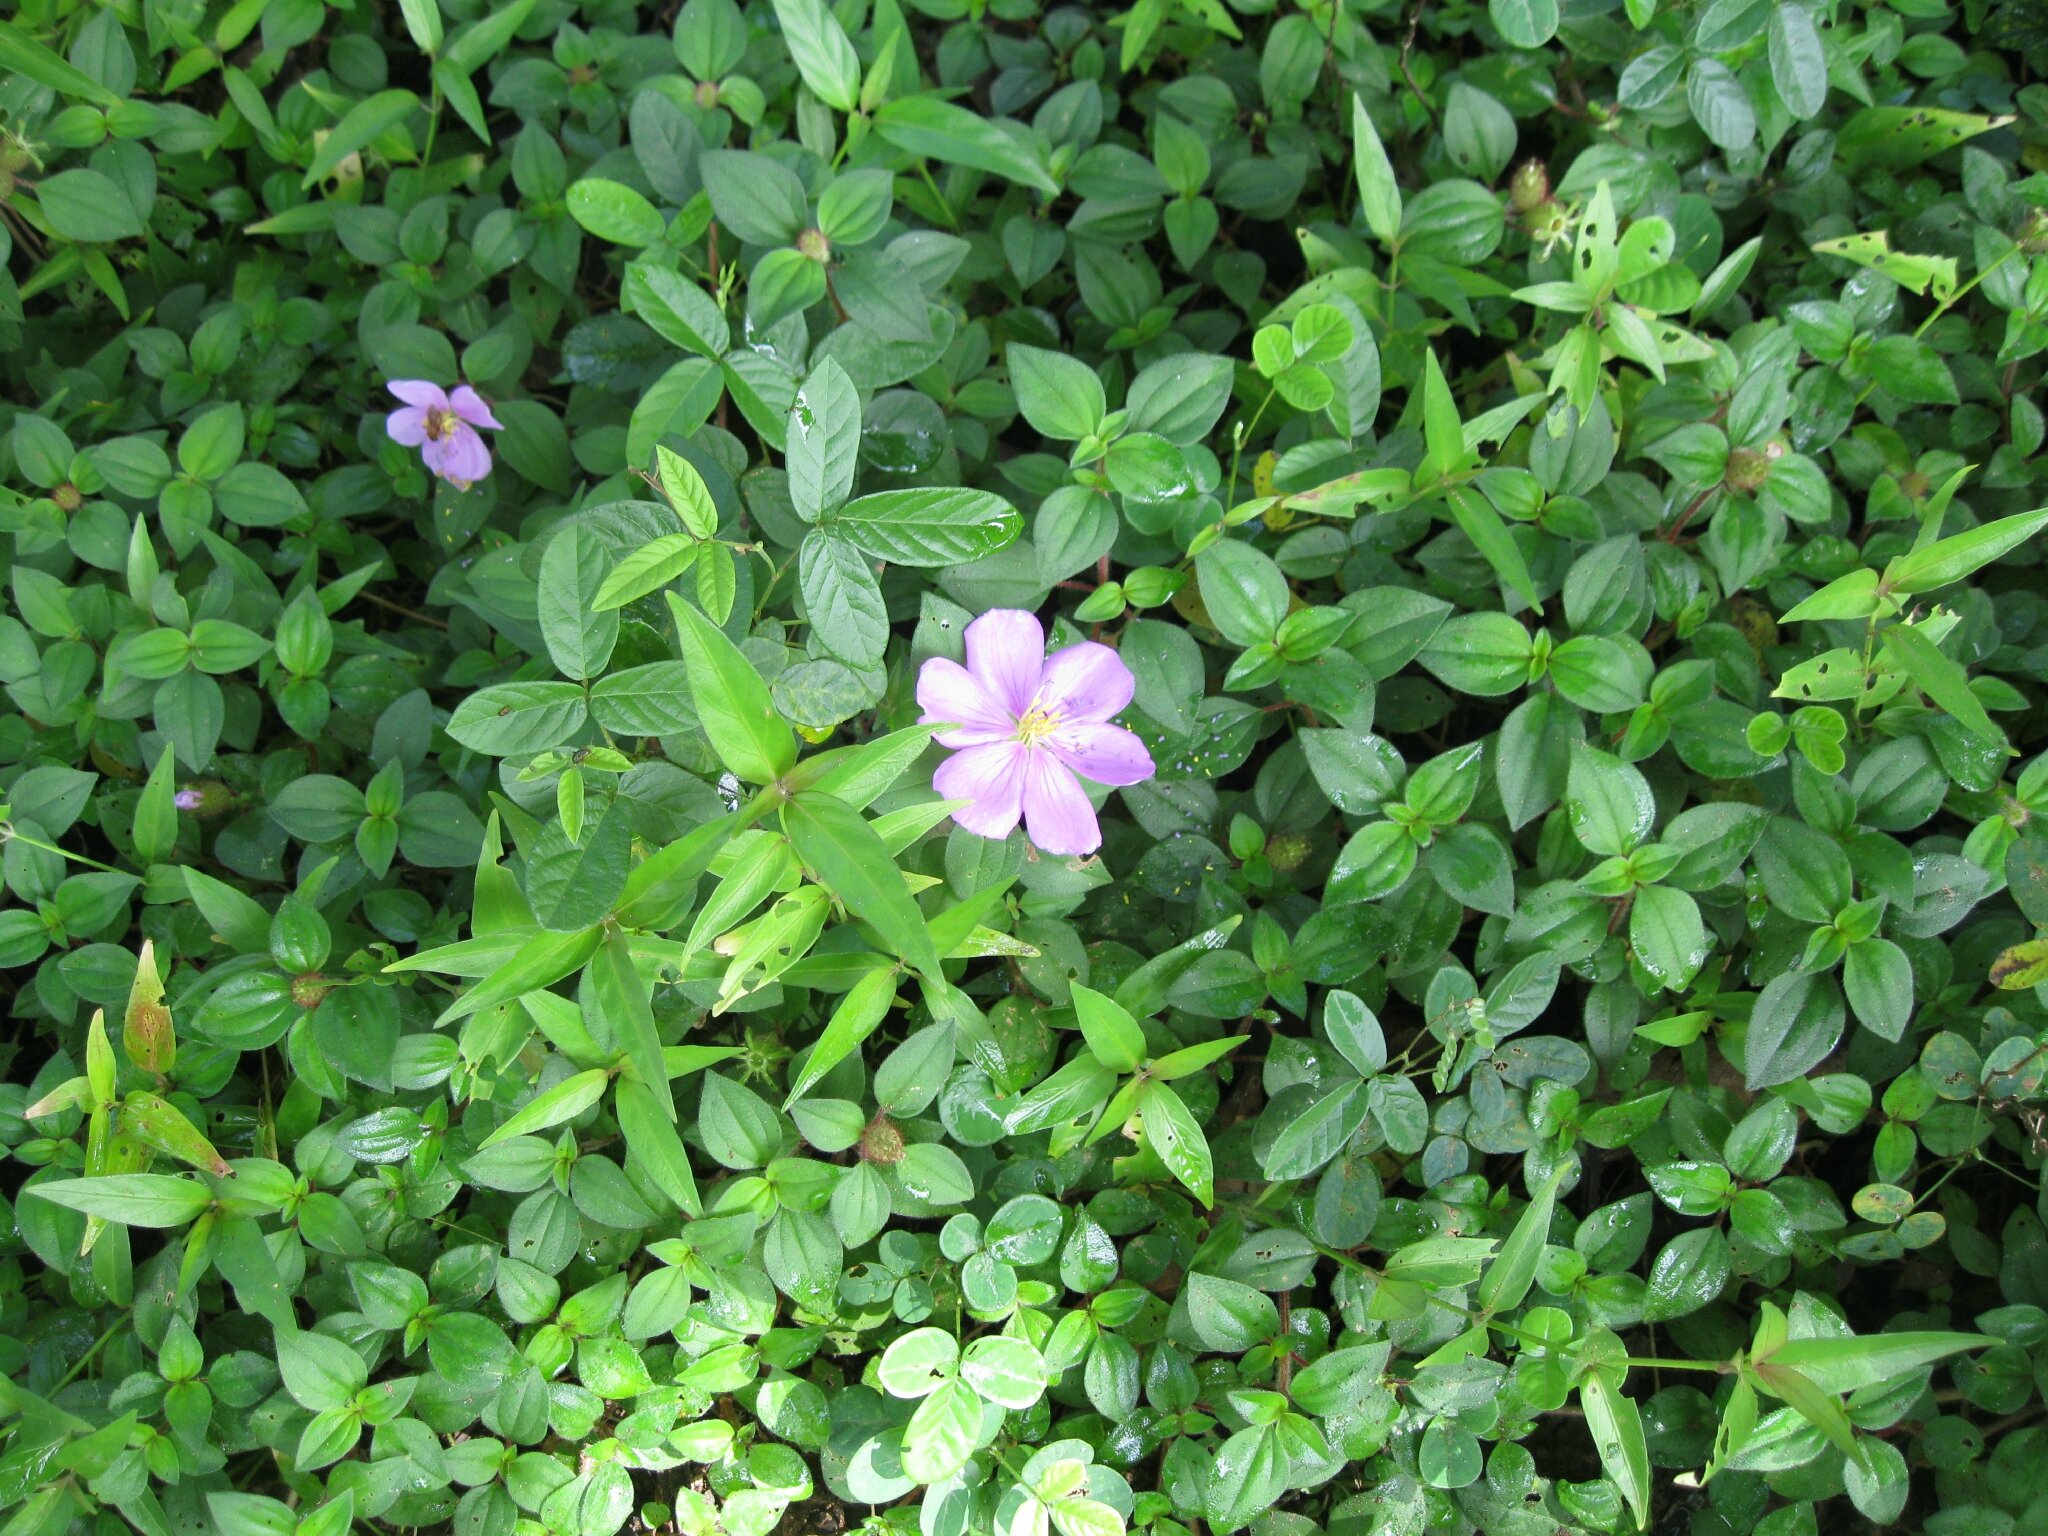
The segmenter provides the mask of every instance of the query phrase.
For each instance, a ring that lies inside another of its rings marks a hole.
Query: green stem
[[[1277,393],[1277,389],[1269,389],[1268,394],[1259,406],[1234,447],[1229,478],[1227,484],[1227,508],[1236,504],[1236,494],[1241,458],[1244,447],[1251,439],[1266,410]]]
[[[420,164],[423,171],[430,166],[438,124],[438,120],[442,102],[441,89],[436,79],[431,90],[429,123],[420,160]]]
[[[793,553],[778,565],[771,564],[771,576],[757,603],[754,617],[757,624],[761,618],[777,584],[788,572],[791,566],[797,560],[797,553]],[[763,554],[765,559],[765,550],[760,550]]]
[[[125,1312],[100,1335],[59,1381],[49,1395],[53,1397],[78,1376],[116,1332],[130,1324],[132,1320]]]
[[[918,159],[917,168],[920,176],[930,191],[948,227],[957,232],[960,226],[957,217],[944,193],[940,190],[930,172],[928,165],[923,159]]]
[[[66,850],[22,833],[10,823],[0,823],[0,844],[9,841],[20,841],[26,845],[106,872],[127,873],[117,867],[77,853]]]
[[[1956,304],[2019,252],[2018,245],[2010,245],[1999,257],[1945,298],[1938,301],[1935,307],[1912,334],[1915,340],[1921,339],[1932,326]],[[1858,395],[1856,403],[1859,407],[1879,385],[1874,377]]]

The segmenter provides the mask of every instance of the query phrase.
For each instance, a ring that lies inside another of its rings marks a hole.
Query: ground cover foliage
[[[6,1536],[384,1533],[1123,1536],[1615,1532],[2018,1536],[2048,1528],[2048,1095],[2048,598],[2042,358],[2048,344],[2048,17],[2037,2],[1139,0],[1130,10],[998,1],[23,0],[0,25],[0,639],[6,1199],[0,1283],[0,1508]],[[1094,669],[1090,711],[1008,704],[985,741],[1026,769],[1087,724],[1096,818],[1052,770],[1009,834],[948,708],[996,675],[965,639],[1032,616]]]

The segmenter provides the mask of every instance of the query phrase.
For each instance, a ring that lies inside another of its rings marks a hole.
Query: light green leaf
[[[1023,526],[1022,514],[1004,498],[989,492],[962,488],[913,488],[884,491],[864,496],[844,507],[830,525],[875,559],[916,567],[943,567],[968,564],[1005,548],[1015,540]]]
[[[689,677],[691,698],[711,744],[725,766],[744,782],[765,786],[787,773],[796,761],[795,735],[775,710],[766,682],[733,643],[702,614],[672,593],[666,594]]]
[[[1070,990],[1078,1021],[1091,1053],[1104,1065],[1119,1073],[1134,1072],[1144,1060],[1146,1052],[1143,1031],[1127,1012],[1112,999],[1079,983],[1072,983]]]
[[[1639,1410],[1603,1369],[1587,1373],[1580,1383],[1580,1402],[1604,1470],[1620,1489],[1636,1519],[1637,1529],[1647,1529],[1651,1504],[1650,1466],[1647,1445]]]
[[[860,63],[853,46],[839,20],[818,0],[773,0],[784,40],[805,84],[822,101],[839,112],[852,113],[860,103]]]
[[[1360,98],[1353,94],[1351,117],[1355,175],[1359,190],[1362,211],[1368,228],[1383,246],[1392,247],[1398,240],[1402,218],[1402,196],[1384,145]]]
[[[480,1151],[518,1136],[528,1135],[566,1123],[594,1105],[602,1098],[611,1077],[604,1069],[592,1069],[574,1075],[532,1099],[480,1144]]]
[[[1929,699],[1971,733],[2002,748],[2007,739],[1969,687],[1968,678],[1962,667],[1939,649],[1926,635],[1913,625],[1895,624],[1882,631],[1882,646]]]
[[[1206,1207],[1213,1204],[1213,1157],[1206,1138],[1179,1096],[1165,1082],[1148,1082],[1137,1097],[1147,1144],[1163,1164]]]
[[[912,96],[887,103],[875,115],[876,128],[886,141],[912,154],[989,172],[1051,197],[1061,190],[1048,171],[1043,150],[1029,131],[1000,118],[989,118],[932,97]]]
[[[421,105],[416,94],[409,90],[393,88],[379,92],[355,104],[320,144],[302,180],[302,188],[310,189],[335,170],[351,155],[367,147],[376,139],[407,120]]]
[[[869,925],[891,949],[929,979],[939,976],[939,961],[931,936],[895,864],[874,828],[857,812],[830,795],[807,791],[791,799],[783,808],[782,822],[800,859],[836,897],[851,916]]]
[[[132,1227],[156,1229],[181,1226],[193,1220],[212,1205],[216,1196],[206,1185],[194,1179],[170,1175],[136,1173],[47,1181],[30,1186],[23,1192],[99,1219]]]
[[[1491,1315],[1519,1307],[1534,1281],[1538,1262],[1548,1239],[1556,1198],[1566,1168],[1562,1166],[1555,1170],[1527,1206],[1481,1278],[1476,1295],[1481,1308]]]
[[[1489,0],[1489,15],[1505,41],[1512,47],[1522,49],[1540,48],[1556,35],[1560,20],[1559,0]]]

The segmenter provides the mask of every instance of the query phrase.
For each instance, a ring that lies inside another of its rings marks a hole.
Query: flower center
[[[1016,740],[1027,745],[1035,746],[1058,730],[1062,722],[1058,714],[1035,700],[1018,721]]]
[[[425,414],[425,431],[429,439],[437,441],[450,436],[455,432],[459,419],[452,409],[429,408]]]

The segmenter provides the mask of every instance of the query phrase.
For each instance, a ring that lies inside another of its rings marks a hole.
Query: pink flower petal
[[[492,463],[490,453],[475,429],[464,423],[456,427],[437,444],[429,442],[424,452],[430,467],[453,483],[463,486],[477,482],[489,475]],[[434,449],[441,449],[439,457],[441,462],[436,465]]]
[[[415,448],[426,442],[426,410],[417,406],[409,406],[393,411],[387,416],[386,429],[389,439],[401,445]]]
[[[917,683],[917,698],[923,712],[920,724],[946,723],[959,727],[935,737],[942,747],[963,748],[1009,740],[1015,737],[1017,721],[979,679],[949,658],[931,657],[922,664]]]
[[[1044,632],[1034,615],[1020,610],[1000,609],[988,611],[970,623],[965,632],[966,666],[1015,717],[1024,715],[1038,692],[1044,660]]]
[[[1074,774],[1047,751],[1029,752],[1022,797],[1028,837],[1043,852],[1058,856],[1076,856],[1092,853],[1101,846],[1101,834],[1094,809]]]
[[[954,813],[954,819],[965,829],[987,838],[1006,838],[1020,819],[1029,760],[1036,755],[1020,744],[1006,743],[975,746],[954,754],[938,767],[933,778],[934,791],[945,800],[966,800],[971,803]]]
[[[1058,759],[1077,774],[1096,783],[1116,787],[1139,783],[1152,777],[1156,767],[1141,739],[1120,726],[1090,721],[1077,721],[1062,728],[1050,737],[1046,744]]]
[[[448,395],[438,386],[425,380],[397,380],[389,382],[387,387],[392,395],[409,405],[422,408],[449,409]]]
[[[455,388],[450,397],[450,405],[458,417],[476,427],[502,430],[502,424],[494,417],[489,406],[473,388],[466,385]]]
[[[1039,705],[1062,721],[1107,721],[1129,705],[1134,695],[1134,676],[1115,650],[1095,642],[1082,642],[1060,649],[1045,662],[1039,695]]]
[[[429,438],[422,447],[422,458],[429,472],[447,479],[453,450],[451,438],[444,437],[437,439]]]

